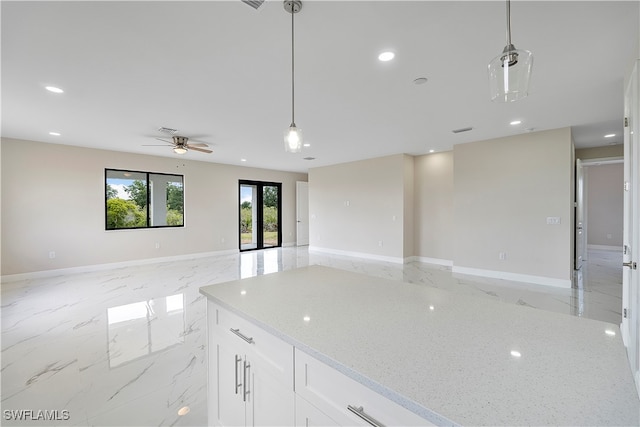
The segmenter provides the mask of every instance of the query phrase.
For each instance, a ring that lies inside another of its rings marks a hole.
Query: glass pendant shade
[[[502,53],[493,59],[488,66],[489,82],[490,86],[491,100],[498,102],[513,102],[528,96],[529,85],[533,60],[533,56],[531,52],[526,50],[518,50],[511,44],[505,47]]]
[[[292,123],[290,127],[284,131],[284,139],[285,151],[289,152],[294,153],[300,152],[302,147],[303,141],[302,130],[298,128]]]
[[[174,152],[178,154],[185,154],[187,151],[188,150],[182,147],[177,147],[173,149]]]

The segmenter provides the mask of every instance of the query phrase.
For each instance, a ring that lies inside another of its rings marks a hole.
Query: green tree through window
[[[106,230],[134,228],[165,227],[184,226],[184,197],[183,176],[176,175],[109,169],[105,169]]]

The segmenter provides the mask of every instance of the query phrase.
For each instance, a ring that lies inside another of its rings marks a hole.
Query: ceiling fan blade
[[[188,145],[191,147],[208,147],[209,145],[205,143],[189,143]]]
[[[171,141],[156,137],[155,139],[161,141],[168,143],[172,145],[173,145],[175,144]]]
[[[187,145],[187,147],[188,149],[197,151],[205,153],[212,153],[213,151],[211,150],[195,147],[192,145]]]
[[[173,145],[159,144],[142,144],[142,146],[159,146],[166,147],[171,146]]]

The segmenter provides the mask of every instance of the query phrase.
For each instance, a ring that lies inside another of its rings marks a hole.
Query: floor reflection
[[[240,253],[239,271],[240,278],[244,278],[273,273],[284,270],[282,254],[282,250],[277,248],[258,251],[244,252]]]
[[[184,295],[183,293],[107,308],[109,368],[113,368],[133,360],[147,356],[153,353],[184,342],[185,323],[184,306]]]

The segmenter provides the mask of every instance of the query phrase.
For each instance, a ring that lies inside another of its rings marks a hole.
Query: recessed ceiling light
[[[511,356],[512,356],[516,358],[520,358],[521,357],[521,353],[519,351],[513,350],[510,352]]]
[[[57,132],[49,132],[49,135],[56,136],[61,136],[61,134]]]
[[[428,79],[425,77],[421,77],[414,79],[413,82],[416,85],[421,85],[427,83]]]
[[[616,335],[615,331],[608,329],[604,331],[606,332],[605,333],[610,336],[614,336]]]
[[[244,158],[243,159],[242,157],[241,162],[245,162],[248,160]]]
[[[617,135],[614,133],[612,134],[608,134],[603,137],[607,138],[615,137]]]
[[[434,149],[430,149],[429,152],[429,153],[433,153],[436,151]]]
[[[56,93],[62,93],[65,92],[61,89],[57,87],[53,86],[46,86],[46,89],[51,92]]]
[[[178,412],[179,417],[180,416],[183,416],[189,413],[190,411],[190,407],[188,406],[183,406],[185,407],[180,408]]]
[[[510,125],[517,125],[522,123],[522,121],[520,120],[515,120],[513,121],[512,122],[511,120]]]
[[[312,145],[309,143],[304,143],[303,146],[305,147],[309,147]]]
[[[378,59],[381,61],[386,62],[391,60],[395,57],[395,53],[391,52],[392,51],[387,51],[379,54]]]

